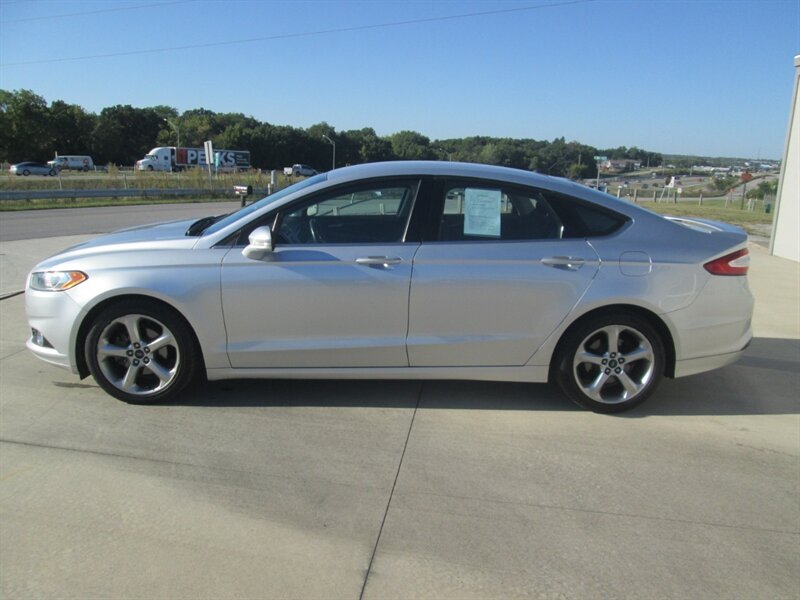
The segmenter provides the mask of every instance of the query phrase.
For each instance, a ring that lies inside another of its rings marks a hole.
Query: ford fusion
[[[651,395],[663,377],[682,377],[729,365],[743,353],[751,338],[752,298],[746,278],[749,260],[744,231],[729,225],[710,221],[665,218],[630,203],[565,180],[507,168],[445,162],[393,162],[353,166],[313,176],[228,215],[126,229],[78,245],[40,263],[28,277],[26,311],[32,334],[26,346],[39,358],[95,380],[108,394],[127,402],[150,403],[172,399],[198,381],[237,378],[404,378],[555,382],[569,399],[598,412],[617,412],[632,407]]]

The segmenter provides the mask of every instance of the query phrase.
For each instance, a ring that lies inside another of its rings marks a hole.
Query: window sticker
[[[501,238],[501,190],[466,188],[464,199],[464,235],[468,235]]]

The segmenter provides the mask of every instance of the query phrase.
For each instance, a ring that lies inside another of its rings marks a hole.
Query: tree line
[[[652,166],[662,165],[662,155],[633,147],[600,149],[575,141],[567,142],[563,137],[548,141],[478,136],[456,139],[433,140],[416,131],[403,131],[380,137],[371,127],[338,132],[324,121],[307,128],[271,124],[240,113],[219,113],[201,108],[179,113],[175,108],[163,105],[141,108],[125,105],[108,106],[95,115],[78,105],[56,100],[50,103],[30,90],[5,91],[0,89],[0,162],[16,163],[25,160],[47,161],[57,154],[91,154],[96,164],[132,165],[155,146],[177,146],[179,134],[181,147],[202,147],[204,140],[212,140],[216,148],[249,150],[253,167],[276,170],[295,163],[307,164],[325,171],[332,165],[332,146],[323,136],[327,136],[336,143],[336,166],[388,160],[424,159],[475,162],[519,168],[557,176],[584,178],[596,176],[594,156],[602,155],[612,159],[628,159]]]

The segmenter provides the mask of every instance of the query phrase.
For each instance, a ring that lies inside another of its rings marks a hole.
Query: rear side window
[[[627,217],[608,209],[574,198],[546,191],[542,193],[556,214],[563,225],[562,238],[581,238],[600,237],[610,235],[617,231],[629,221]]]
[[[563,228],[558,216],[543,196],[536,190],[523,191],[479,184],[477,185],[451,186],[446,187],[442,214],[439,222],[438,241],[500,240],[505,241],[556,239],[561,237]]]

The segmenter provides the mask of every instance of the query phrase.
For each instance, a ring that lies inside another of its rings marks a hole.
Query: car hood
[[[122,229],[108,234],[99,236],[70,247],[51,257],[41,262],[35,269],[48,269],[71,259],[97,254],[124,251],[148,250],[186,249],[194,247],[198,238],[185,235],[187,229],[196,219],[185,220],[165,222]]]
[[[86,248],[137,242],[159,241],[177,239],[183,240],[187,238],[186,231],[196,219],[163,222],[132,227],[118,230],[108,234],[96,237],[68,249]]]

